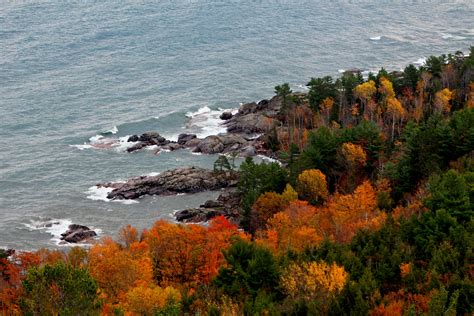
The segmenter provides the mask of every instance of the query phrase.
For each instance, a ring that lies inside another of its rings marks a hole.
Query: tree
[[[364,113],[367,113],[370,120],[374,120],[375,109],[375,105],[372,101],[371,103],[373,97],[377,91],[377,89],[374,80],[370,80],[357,86],[354,90],[354,95],[362,101]]]
[[[308,302],[316,300],[323,306],[323,312],[329,304],[329,300],[342,291],[348,279],[348,274],[343,267],[336,264],[329,265],[324,262],[316,262],[292,263],[283,273],[281,277],[281,285],[285,293],[293,299],[302,299]]]
[[[96,279],[106,299],[107,303],[116,304],[122,299],[124,294],[138,281],[148,282],[152,282],[153,277],[152,272],[152,263],[146,252],[140,251],[136,253],[131,249],[124,248],[110,238],[104,238],[100,243],[92,247],[89,254],[89,266],[91,275]]]
[[[85,268],[75,268],[60,262],[54,265],[48,265],[38,268],[33,268],[29,271],[27,276],[23,283],[25,293],[21,302],[22,309],[26,314],[39,315],[99,315],[100,302],[98,296],[98,285]]]
[[[302,199],[306,200],[313,204],[321,204],[327,199],[328,195],[328,191],[326,177],[320,170],[313,169],[303,171],[298,177],[297,182],[297,191],[299,195]]]
[[[227,294],[233,297],[251,297],[253,300],[259,292],[271,293],[276,291],[279,279],[279,270],[274,258],[270,251],[263,247],[247,241],[241,240],[237,240],[224,254],[227,265],[221,268],[218,275],[214,281],[215,285],[220,288]]]
[[[337,96],[337,91],[335,83],[333,81],[332,77],[327,76],[322,78],[311,78],[310,82],[306,85],[310,88],[308,95],[310,106],[314,112],[318,112],[320,110],[320,106],[325,99],[330,99],[334,100]]]
[[[451,101],[453,96],[453,92],[447,88],[446,88],[435,93],[435,101],[434,106],[435,104],[435,109],[438,113],[442,113],[442,114],[446,113],[450,113],[451,109],[450,101]]]
[[[178,315],[180,306],[181,295],[179,291],[172,287],[160,288],[162,287],[152,286],[140,285],[129,290],[126,294],[124,302],[122,304],[125,308],[126,311],[134,313],[134,315],[157,315],[161,312],[167,312],[163,315],[171,315],[170,311],[175,311],[175,314]]]
[[[246,238],[246,235],[238,231],[237,227],[229,222],[222,216],[218,216],[211,221],[208,228],[198,225],[180,225],[172,224],[162,220],[156,222],[152,228],[145,235],[145,241],[149,247],[151,256],[153,263],[153,273],[155,281],[161,286],[196,286],[199,284],[208,284],[217,274],[219,269],[224,263],[224,259],[222,251],[229,247],[233,238],[238,237]]]

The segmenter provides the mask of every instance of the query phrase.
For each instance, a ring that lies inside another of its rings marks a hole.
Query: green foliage
[[[433,115],[426,121],[419,124],[409,123],[405,129],[403,137],[404,143],[401,150],[401,157],[393,167],[388,166],[387,172],[393,183],[394,191],[394,196],[396,200],[400,199],[403,193],[412,191],[419,181],[426,178],[433,173],[439,172],[447,168],[449,162],[457,159],[473,150],[474,146],[474,109],[469,109],[455,112],[451,119],[444,119],[438,115]]]
[[[73,267],[62,263],[58,263],[54,265],[46,265],[42,267],[35,267],[31,269],[23,283],[25,293],[22,300],[21,305],[23,312],[28,315],[99,315],[100,302],[98,296],[98,285],[86,269]]]
[[[329,98],[336,99],[337,95],[337,90],[336,85],[333,80],[331,76],[327,76],[322,78],[311,78],[310,82],[307,85],[310,89],[308,93],[309,103],[313,111],[319,112],[319,107],[323,100],[329,97]]]
[[[220,155],[214,163],[214,165],[213,167],[215,172],[227,170],[232,170],[232,167],[229,161],[225,155]]]
[[[267,249],[250,242],[242,240],[237,240],[224,254],[228,266],[221,269],[214,282],[216,286],[224,292],[232,297],[249,297],[253,299],[259,298],[261,305],[263,301],[269,302],[268,296],[272,293],[276,293],[279,280],[279,271],[278,266],[271,252]]]
[[[240,176],[238,186],[238,190],[242,197],[241,201],[245,214],[241,225],[248,230],[250,222],[250,212],[253,204],[262,193],[269,192],[274,192],[281,193],[285,188],[287,181],[287,172],[277,163],[267,163],[263,162],[259,164],[254,163],[253,158],[247,158],[240,166]]]

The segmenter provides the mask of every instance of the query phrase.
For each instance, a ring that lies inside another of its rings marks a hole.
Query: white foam
[[[422,57],[417,60],[413,62],[413,64],[418,66],[422,66],[426,64],[427,59],[426,57]]]
[[[71,147],[76,148],[80,150],[88,149],[93,148],[93,146],[89,144],[85,143],[82,145],[68,145]]]
[[[153,172],[146,174],[146,176],[157,176],[161,174],[160,172]]]
[[[196,116],[211,112],[212,110],[207,106],[206,106],[199,108],[197,111],[193,112],[187,112],[186,115],[187,117],[192,118]]]
[[[381,36],[374,36],[369,38],[371,39],[369,40],[374,41],[380,41],[381,40]]]
[[[73,244],[65,242],[61,239],[61,234],[67,231],[72,222],[70,219],[43,219],[41,218],[37,220],[32,220],[28,223],[23,224],[31,231],[42,231],[47,233],[52,236],[51,240],[57,245],[64,246],[79,246],[77,245],[87,246],[88,244],[81,243],[77,244],[73,243]],[[102,232],[102,230],[96,228],[90,227],[92,231],[93,229],[99,236]]]
[[[112,190],[113,192],[113,188],[107,187],[92,186],[84,193],[88,194],[87,198],[94,201],[115,202],[127,205],[139,203],[138,201],[134,200],[126,200],[128,199],[118,200],[120,199],[114,200],[108,199],[107,196]]]
[[[271,163],[276,163],[280,165],[281,166],[282,164],[279,160],[272,158],[262,155],[257,155],[257,157],[263,161],[267,161]]]
[[[343,69],[339,69],[338,71],[339,73],[343,73],[347,70]]]
[[[111,129],[106,131],[105,133],[116,134],[118,132],[118,128],[115,126]]]
[[[455,35],[447,33],[443,33],[442,35],[442,39],[460,40],[465,40],[466,38],[467,37]]]
[[[222,133],[226,133],[227,131],[226,127],[223,125],[224,121],[220,119],[220,115],[224,112],[229,111],[235,114],[238,112],[238,109],[225,109],[219,108],[215,111],[207,106],[204,106],[194,112],[189,112],[185,115],[190,118],[190,119],[186,126],[188,129],[197,130],[195,133],[199,138],[204,138],[208,136],[215,135]]]
[[[94,187],[90,187],[86,193],[88,194],[87,197],[88,199],[96,201],[103,201],[108,202],[111,200],[107,198],[107,195],[112,191],[114,190],[112,189],[114,188],[93,186]]]

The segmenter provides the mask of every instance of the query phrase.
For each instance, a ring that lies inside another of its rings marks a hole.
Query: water
[[[121,226],[130,223],[140,228],[149,227],[157,218],[169,218],[173,210],[196,206],[218,193],[213,192],[172,197],[145,197],[133,204],[107,202],[87,191],[98,182],[118,180],[176,167],[193,165],[211,167],[215,157],[193,155],[186,151],[154,155],[151,150],[129,155],[116,148],[111,150],[82,149],[72,146],[88,143],[90,138],[108,130],[117,131],[117,138],[153,129],[170,138],[188,129],[186,113],[208,108],[213,112],[203,111],[202,118],[212,114],[213,118],[192,129],[205,134],[217,129],[215,117],[217,108],[236,108],[240,103],[270,97],[274,86],[288,81],[295,88],[306,83],[311,76],[336,75],[340,69],[357,68],[375,70],[382,66],[392,69],[399,69],[426,56],[467,49],[474,41],[474,5],[472,1],[325,1],[243,1],[177,0],[146,4],[139,2],[116,3],[111,1],[82,2],[0,1],[0,245],[24,249],[56,246],[58,234],[71,222],[92,226],[103,235],[116,233]]]

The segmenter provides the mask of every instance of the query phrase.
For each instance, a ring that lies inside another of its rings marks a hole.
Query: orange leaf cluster
[[[157,282],[163,286],[172,285],[193,286],[204,283],[209,283],[224,263],[222,251],[229,247],[233,238],[237,236],[246,238],[246,235],[240,232],[235,225],[228,222],[222,215],[213,219],[208,228],[198,225],[180,225],[172,224],[162,220],[156,222],[152,228],[145,235],[145,241],[149,247],[151,256],[153,258],[154,276]]]

